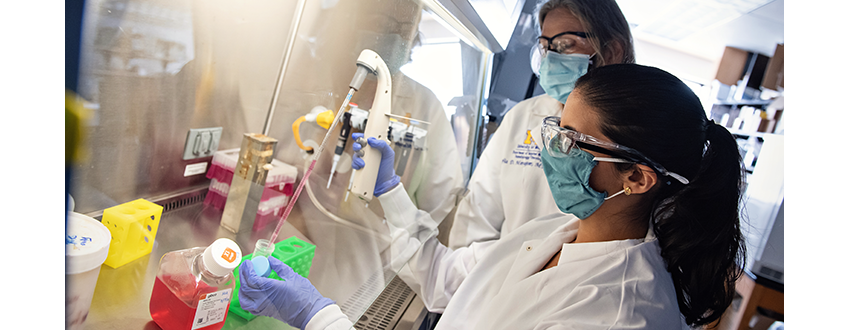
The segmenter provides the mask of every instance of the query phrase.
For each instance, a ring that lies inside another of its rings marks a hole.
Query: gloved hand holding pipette
[[[368,145],[379,150],[382,154],[374,191],[374,196],[380,196],[398,185],[400,181],[400,177],[395,173],[394,166],[394,160],[395,154],[391,147],[386,142],[370,136],[367,140]],[[353,133],[352,138],[357,142],[353,144],[354,155],[352,161],[352,168],[359,170],[366,166],[365,161],[361,158],[362,154],[359,152],[363,147],[362,141],[363,133]]]
[[[271,317],[304,330],[307,324],[317,312],[334,303],[331,299],[322,296],[309,280],[293,271],[290,267],[272,256],[268,257],[269,265],[283,280],[272,279],[259,276],[254,270],[251,260],[244,261],[239,272],[242,283],[239,290],[239,301],[243,309],[253,314]]]

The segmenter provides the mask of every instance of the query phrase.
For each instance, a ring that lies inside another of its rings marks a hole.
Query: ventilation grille
[[[374,330],[393,329],[412,301],[415,295],[411,289],[399,278],[395,277],[364,313],[354,325],[354,328],[361,330]]]
[[[203,202],[205,199],[208,191],[208,187],[203,187],[177,193],[163,197],[153,198],[147,198],[145,199],[163,207],[163,213],[176,210]],[[87,213],[85,214],[99,221],[102,221],[103,210]]]
[[[203,202],[206,197],[208,190],[206,189],[201,191],[197,191],[183,195],[159,201],[157,204],[163,206],[163,212],[175,210],[180,208],[198,203]]]
[[[380,294],[381,290],[383,289],[384,275],[382,272],[378,272],[371,275],[364,284],[359,287],[346,301],[340,304],[340,308],[343,313],[350,316],[349,319],[353,315],[360,315],[365,312],[374,297]],[[351,319],[352,323],[357,320]]]
[[[340,308],[345,315],[356,316],[363,314],[373,301],[386,287],[395,275],[395,273],[387,269],[384,269],[372,274],[357,290],[352,296],[347,299],[344,303],[340,304]],[[353,323],[358,321],[352,318],[351,320]]]

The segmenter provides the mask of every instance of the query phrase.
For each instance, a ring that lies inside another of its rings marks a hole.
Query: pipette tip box
[[[309,272],[315,252],[315,245],[306,242],[294,236],[275,244],[275,250],[271,255],[291,267],[295,273],[305,277],[309,276]],[[240,304],[238,295],[241,282],[239,276],[239,267],[233,270],[236,284],[229,308],[231,315],[235,314],[249,321],[256,317],[256,316],[242,309]],[[272,270],[268,278],[280,280],[281,278]],[[241,265],[246,260],[252,259],[254,253],[243,256]]]
[[[113,268],[117,268],[150,253],[152,249],[163,210],[162,206],[143,199],[136,199],[104,210],[101,222],[111,233],[111,239],[107,260],[103,263]]]
[[[268,223],[278,219],[294,192],[294,186],[298,172],[297,168],[273,158],[272,163],[273,169],[268,172],[265,186],[254,224],[254,229],[264,228]],[[211,180],[209,189],[204,201],[204,205],[209,205],[218,210],[223,210],[226,203],[228,193],[238,159],[240,148],[217,151],[214,155],[206,177]]]

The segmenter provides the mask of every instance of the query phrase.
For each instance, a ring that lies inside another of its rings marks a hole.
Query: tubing
[[[302,141],[300,137],[300,124],[306,121],[306,120],[305,116],[301,116],[293,123],[292,128],[294,136],[296,143],[301,149],[309,152],[313,151],[313,147],[305,146],[302,142]]]

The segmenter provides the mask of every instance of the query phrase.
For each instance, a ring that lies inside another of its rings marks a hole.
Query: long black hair
[[[661,247],[661,254],[674,281],[680,310],[689,325],[695,326],[708,324],[720,318],[733,299],[736,280],[741,276],[745,258],[745,246],[740,227],[739,207],[744,169],[736,141],[728,130],[708,120],[698,97],[679,79],[661,69],[633,64],[616,64],[596,68],[577,80],[575,91],[589,107],[595,110],[599,118],[601,132],[616,143],[636,149],[671,172],[682,175],[690,181],[687,185],[659,174],[659,187],[654,189],[643,215],[652,219],[653,228]]]

